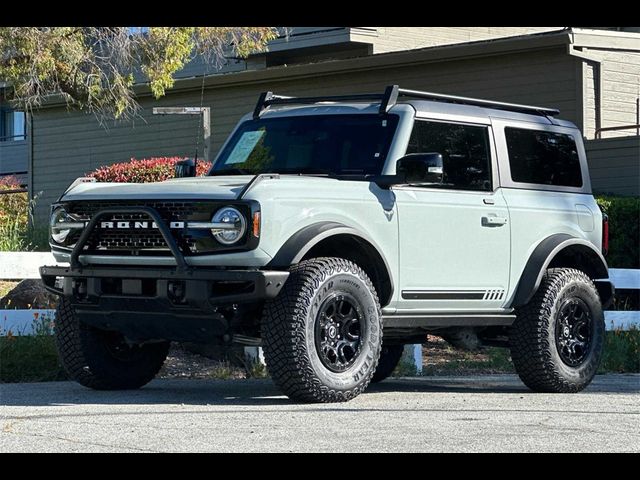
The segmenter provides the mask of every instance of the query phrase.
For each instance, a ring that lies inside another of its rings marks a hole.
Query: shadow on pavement
[[[295,404],[280,392],[270,380],[155,380],[142,389],[125,391],[93,391],[72,382],[60,382],[13,384],[0,384],[0,406],[53,406],[76,405],[192,405],[283,406]],[[526,388],[514,375],[499,376],[457,377],[428,377],[389,379],[381,383],[371,385],[363,395],[400,393],[404,392],[442,394],[450,393],[473,394],[495,393],[502,394],[537,395]],[[587,393],[640,393],[640,376],[615,376],[613,380],[596,382],[587,389]],[[344,404],[333,404],[334,407],[343,408]],[[327,404],[315,406],[327,409]]]

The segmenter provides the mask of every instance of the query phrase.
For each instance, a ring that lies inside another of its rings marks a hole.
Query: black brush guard
[[[70,266],[42,266],[39,272],[47,290],[68,299],[83,322],[101,328],[120,331],[129,337],[138,339],[157,338],[182,341],[206,341],[229,332],[229,312],[243,311],[242,306],[259,306],[262,301],[276,297],[289,275],[287,271],[248,269],[230,269],[210,267],[194,267],[189,265],[166,224],[157,211],[149,207],[124,207],[101,210],[94,215],[76,243],[70,257]],[[176,261],[176,266],[161,267],[96,265],[83,265],[80,260],[83,249],[99,221],[106,215],[125,214],[144,214],[154,221]]]

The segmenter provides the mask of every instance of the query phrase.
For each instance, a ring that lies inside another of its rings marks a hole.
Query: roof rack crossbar
[[[272,105],[293,105],[316,104],[322,102],[380,102],[379,114],[387,113],[396,103],[399,97],[407,97],[427,99],[427,100],[462,104],[545,116],[556,116],[560,113],[558,109],[517,104],[443,94],[400,88],[396,85],[386,86],[385,92],[381,94],[376,93],[326,96],[300,97],[291,97],[276,95],[269,91],[261,93],[253,114],[255,120]]]
[[[548,116],[556,116],[561,112],[557,109],[517,104],[465,97],[428,92],[406,89],[398,89],[398,95],[407,97],[422,98],[430,100],[439,101],[484,107],[510,111]]]
[[[344,102],[348,101],[357,102],[369,102],[367,101],[382,102],[386,94],[376,94],[378,93],[326,96],[302,97],[290,97],[275,95],[271,92],[263,92],[260,96],[254,112],[254,118],[258,118],[268,108],[273,105],[293,105],[314,104],[322,102]]]

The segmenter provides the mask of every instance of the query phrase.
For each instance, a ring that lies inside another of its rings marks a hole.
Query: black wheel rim
[[[556,346],[562,361],[569,366],[574,367],[580,366],[585,360],[590,352],[593,334],[593,318],[590,310],[584,301],[578,298],[572,298],[565,301],[560,308],[558,312],[555,330]]]
[[[363,314],[355,298],[348,294],[339,292],[331,294],[321,305],[316,318],[315,329],[315,343],[319,357],[324,366],[334,372],[344,372],[354,364],[361,352],[362,324]]]

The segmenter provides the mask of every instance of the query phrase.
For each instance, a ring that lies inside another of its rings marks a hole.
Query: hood
[[[204,177],[173,179],[161,182],[151,183],[82,183],[74,187],[62,196],[61,200],[66,201],[91,200],[142,199],[214,199],[231,200],[236,199],[242,189],[253,177],[249,175],[242,176]]]

